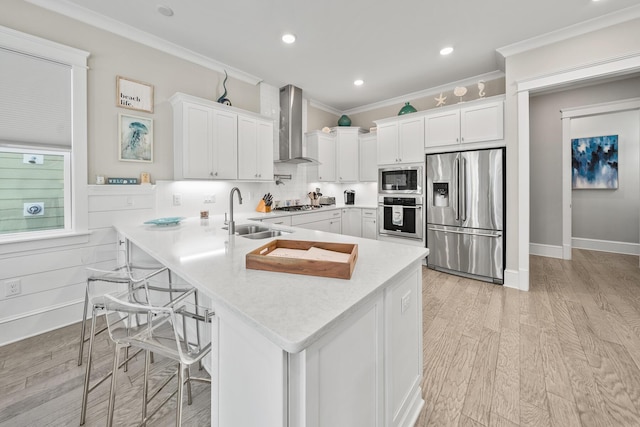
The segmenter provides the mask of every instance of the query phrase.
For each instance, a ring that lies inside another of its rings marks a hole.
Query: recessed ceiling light
[[[354,81],[354,85],[356,86],[360,86],[364,84],[364,81],[362,79],[358,79]]]
[[[174,12],[173,11],[170,7],[163,5],[158,5],[157,7],[157,11],[161,14],[165,16],[169,17],[173,16]]]
[[[453,52],[453,48],[451,47],[446,47],[442,49],[441,48],[440,53],[442,55],[448,55]]]
[[[288,33],[289,34],[284,34],[282,37],[282,41],[287,44],[291,44],[295,42],[296,40],[296,36]]]

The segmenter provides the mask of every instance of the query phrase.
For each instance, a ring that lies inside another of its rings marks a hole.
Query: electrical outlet
[[[173,194],[173,206],[180,206],[182,203],[182,195],[180,194]]]
[[[211,204],[216,202],[216,196],[214,195],[205,195],[204,198],[204,203],[207,204]]]
[[[19,295],[21,292],[21,283],[20,279],[12,279],[14,280],[9,280],[5,281],[5,296],[9,297]]]
[[[409,307],[411,299],[411,291],[408,291],[401,299],[401,313],[404,313]]]

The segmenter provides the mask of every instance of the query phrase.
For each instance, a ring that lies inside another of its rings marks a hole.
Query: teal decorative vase
[[[405,114],[417,112],[417,111],[409,102],[405,102],[405,104],[400,110],[398,114],[399,115],[403,115]]]
[[[339,119],[338,122],[338,126],[350,126],[351,124],[352,123],[350,118],[346,115],[342,115]]]

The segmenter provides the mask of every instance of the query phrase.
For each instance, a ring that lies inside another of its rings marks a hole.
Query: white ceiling
[[[496,49],[587,21],[628,8],[631,15],[637,16],[638,0],[488,0],[482,1],[470,0],[231,0],[27,0],[92,24],[118,31],[143,41],[151,34],[156,45],[159,39],[201,55],[238,78],[244,73],[278,87],[291,83],[303,89],[305,96],[338,110],[343,111],[491,72],[501,68],[501,58]],[[294,45],[286,45],[279,39],[284,32],[293,32],[298,39]],[[174,10],[173,17],[166,17],[156,11],[160,3]],[[439,56],[439,49],[450,45],[456,50],[447,57]],[[355,87],[352,82],[359,77],[366,82],[363,86]],[[131,27],[124,31],[122,24]]]

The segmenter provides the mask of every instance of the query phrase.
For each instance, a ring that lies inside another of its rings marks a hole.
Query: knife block
[[[258,212],[267,213],[271,212],[271,207],[266,205],[264,200],[261,200],[256,208],[257,213]]]

